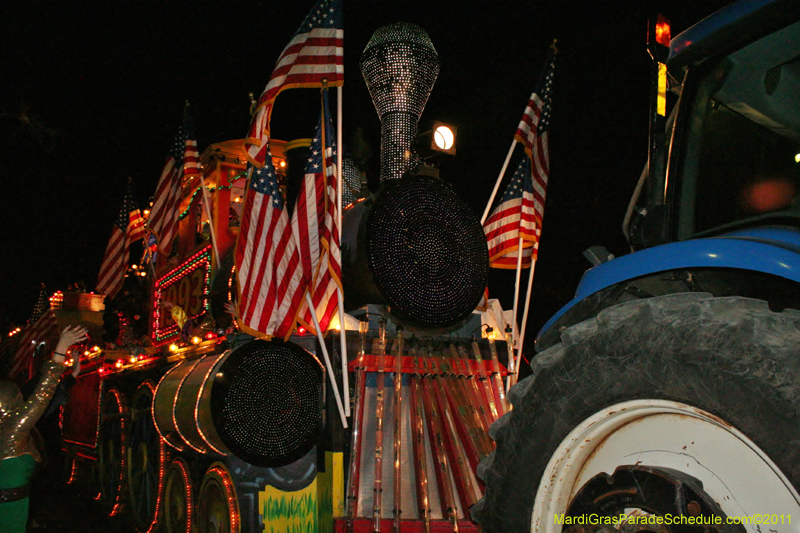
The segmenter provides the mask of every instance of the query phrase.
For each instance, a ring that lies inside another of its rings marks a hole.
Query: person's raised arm
[[[71,346],[87,339],[88,333],[84,326],[68,326],[62,331],[51,361],[44,364],[40,379],[34,391],[14,415],[14,426],[21,439],[24,433],[32,429],[47,407],[55,391],[63,370],[63,363],[66,357],[66,352]]]
[[[64,364],[63,363],[66,358],[66,353],[70,346],[86,340],[88,337],[88,332],[86,328],[82,326],[77,325],[73,326],[67,326],[62,332],[55,350],[53,354],[53,361]]]

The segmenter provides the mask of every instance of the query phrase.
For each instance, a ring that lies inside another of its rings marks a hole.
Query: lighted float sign
[[[166,344],[180,335],[180,328],[174,321],[170,312],[163,307],[164,302],[169,302],[182,308],[190,319],[196,319],[207,311],[209,307],[208,299],[211,253],[210,244],[194,254],[183,263],[170,271],[156,281],[153,302],[153,345],[158,346]]]

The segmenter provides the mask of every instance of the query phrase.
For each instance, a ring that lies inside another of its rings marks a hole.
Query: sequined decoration
[[[64,369],[63,365],[49,360],[43,366],[41,376],[34,391],[27,401],[22,401],[21,394],[4,386],[4,391],[9,391],[1,396],[0,401],[7,405],[0,405],[0,410],[3,414],[0,418],[0,460],[29,453],[39,460],[40,455],[34,442],[30,437],[30,433],[50,402],[58,384],[60,376]]]
[[[467,204],[444,182],[432,177],[411,175],[387,188],[376,198],[366,233],[367,254],[373,278],[383,297],[392,309],[393,314],[411,325],[438,328],[450,327],[467,318],[479,303],[487,283],[488,273],[488,254],[485,237],[481,226]]]
[[[438,55],[428,35],[422,28],[410,23],[395,23],[376,30],[362,53],[360,67],[381,122],[381,181],[401,178],[406,171],[414,169],[418,162],[418,156],[414,153],[412,144],[418,133],[418,122],[439,72],[440,65]]]
[[[322,424],[323,370],[316,358],[294,343],[268,342],[257,340],[235,349],[218,369],[211,395],[211,410],[216,430],[227,447],[237,456],[252,464],[273,467],[290,463],[306,454],[318,440]]]

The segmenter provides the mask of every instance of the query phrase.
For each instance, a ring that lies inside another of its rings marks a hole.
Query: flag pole
[[[305,298],[310,311],[310,314],[313,320],[319,343],[323,354],[323,358],[325,363],[341,420],[344,428],[348,428],[347,418],[345,414],[332,366],[321,328],[316,315],[316,309],[313,304],[310,294],[306,290]]]
[[[519,297],[521,278],[521,273],[524,253],[523,246],[524,242],[522,237],[519,237],[518,242],[518,252],[515,282],[515,289],[513,303],[513,317],[514,323],[512,324],[513,330],[513,336],[515,341],[518,340],[518,336],[519,330],[517,322]]]
[[[519,371],[519,366],[521,362],[521,358],[526,330],[527,320],[529,311],[530,301],[532,290],[532,284],[536,262],[536,250],[534,250],[531,263],[526,296],[524,308],[520,335],[519,339],[517,355],[515,363],[515,367],[517,370],[517,374]]]
[[[337,227],[339,234],[340,252],[341,254],[342,224],[343,172],[343,117],[342,113],[343,103],[343,90],[342,86],[337,86],[337,148]],[[340,347],[343,385],[345,416],[351,416],[350,407],[349,380],[347,347],[346,338],[346,326],[344,312],[344,298],[341,286],[337,286],[339,320],[340,326]]]
[[[513,318],[512,325],[512,333],[511,338],[514,342],[518,340],[518,327],[517,323],[518,309],[519,293],[521,278],[521,274],[523,258],[523,238],[519,236],[518,243],[518,252],[515,283],[515,289],[513,303],[513,309],[512,314]],[[506,380],[506,391],[511,387],[511,375],[516,371],[516,367],[513,361],[508,361],[509,369],[509,373]],[[513,354],[513,349],[509,350],[509,354]]]
[[[488,215],[504,175],[506,171],[514,149],[518,141],[515,138],[512,143],[509,150],[501,170],[481,219],[481,226],[484,223]]]
[[[219,250],[218,250],[215,232],[215,228],[211,211],[206,187],[202,172],[200,174],[201,188],[203,192],[203,196],[204,204],[208,220],[210,237],[214,253],[214,263],[217,270],[219,269],[220,265]]]

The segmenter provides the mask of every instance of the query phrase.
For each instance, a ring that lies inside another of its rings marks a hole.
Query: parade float
[[[267,196],[266,209],[300,204],[320,137],[282,142],[267,138],[273,76],[255,110],[249,137],[210,145],[189,172],[183,148],[176,235],[145,268],[131,268],[117,298],[72,291],[52,299],[51,321],[86,324],[96,344],[72,348],[84,364],[61,420],[71,482],[92,486],[108,514],[127,513],[141,532],[450,531],[608,533],[646,531],[789,532],[800,509],[797,413],[800,243],[796,197],[799,127],[796,117],[800,9],[792,0],[739,0],[671,40],[667,21],[655,16],[648,29],[652,71],[649,159],[629,207],[623,229],[634,253],[616,258],[598,246],[585,253],[595,266],[585,274],[575,296],[540,332],[531,374],[512,389],[518,360],[513,319],[485,296],[487,269],[505,261],[527,262],[532,277],[537,239],[525,246],[521,227],[512,257],[494,256],[488,205],[482,221],[414,153],[417,124],[438,71],[438,57],[424,30],[406,23],[377,29],[361,56],[361,69],[382,124],[380,188],[349,197],[335,232],[314,234],[332,250],[341,245],[341,284],[336,312],[269,339],[244,333],[262,315],[241,302],[262,280],[242,290],[246,260],[242,236],[252,232],[252,191]],[[552,60],[542,90],[535,90],[517,133],[537,171],[522,165],[509,186],[535,198],[533,232],[539,232],[547,177],[547,135]],[[668,89],[680,95],[668,120]],[[130,232],[133,218],[123,209],[120,224]],[[146,317],[145,339],[130,333]],[[358,171],[350,173],[350,193],[359,188]],[[264,325],[275,334],[285,316]],[[516,183],[516,176],[532,175],[535,183]],[[322,218],[336,220],[328,202]],[[321,87],[336,79],[313,80]]]
[[[84,364],[62,416],[63,439],[71,473],[69,481],[97,487],[99,501],[109,515],[128,514],[139,531],[189,532],[432,531],[477,531],[468,514],[483,492],[474,469],[494,449],[487,428],[509,408],[505,394],[511,330],[497,301],[486,299],[489,260],[483,228],[475,214],[432,169],[410,156],[418,133],[417,124],[439,70],[438,55],[424,30],[408,23],[379,28],[362,54],[361,67],[382,124],[381,185],[373,195],[361,187],[359,173],[350,170],[341,220],[343,312],[334,314],[321,332],[318,321],[295,328],[287,337],[266,339],[244,333],[236,323],[237,279],[234,268],[237,243],[247,218],[248,146],[243,139],[212,144],[201,153],[195,173],[185,169],[181,177],[178,216],[168,250],[156,249],[141,266],[129,267],[116,298],[105,302],[105,343],[101,343],[104,308],[101,295],[85,295],[62,303],[57,313],[95,324],[92,336],[99,345],[72,349]],[[312,138],[282,142],[270,138],[264,167],[273,170],[280,196],[290,203],[303,179],[306,161],[315,149]],[[144,338],[133,333],[144,316],[147,324]]]

